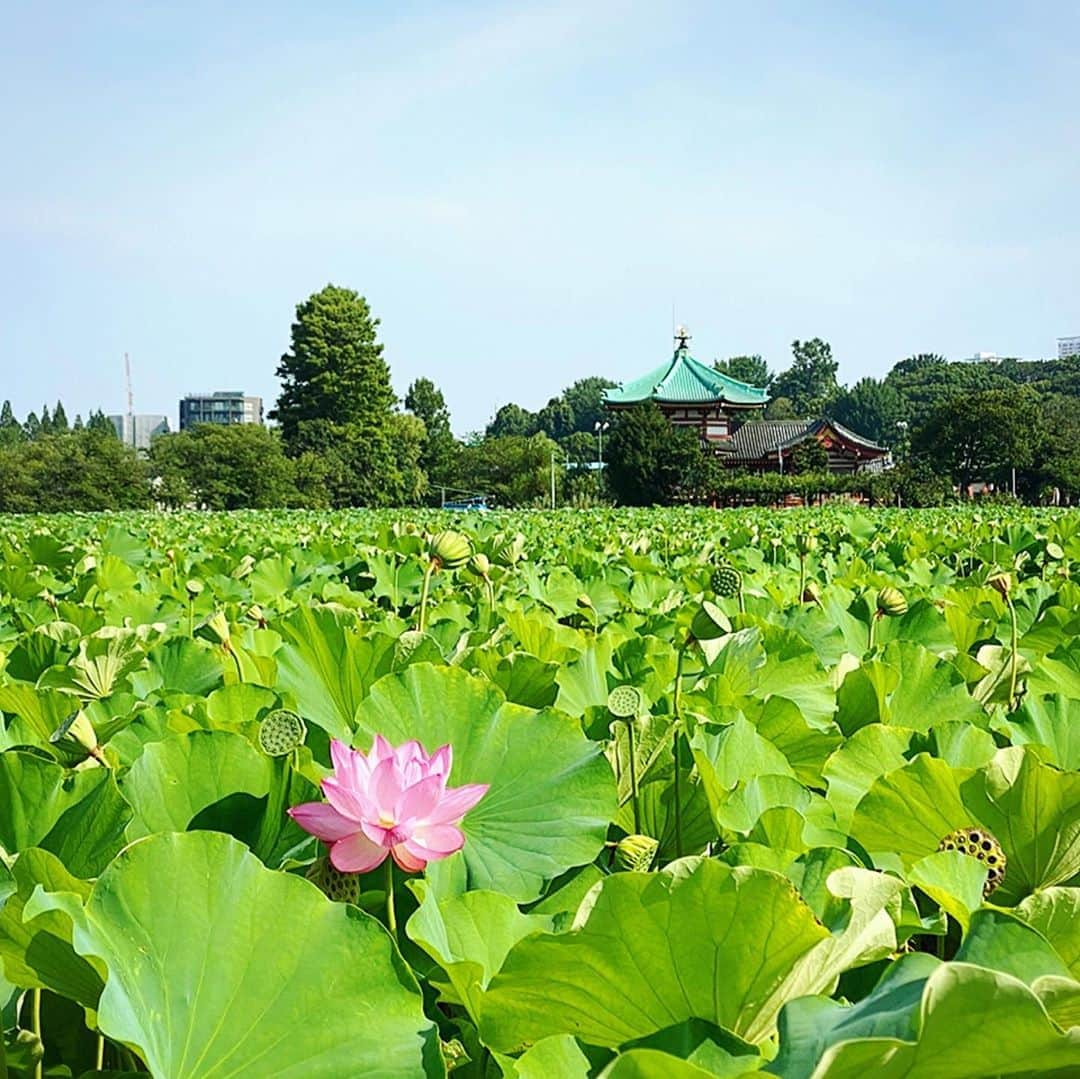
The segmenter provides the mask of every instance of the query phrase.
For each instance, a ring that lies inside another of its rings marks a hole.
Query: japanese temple
[[[889,450],[826,417],[798,420],[765,420],[760,417],[769,402],[767,391],[727,376],[695,359],[689,352],[690,334],[681,325],[675,333],[675,350],[671,360],[636,379],[606,391],[604,408],[616,412],[651,400],[675,426],[694,428],[699,432],[703,448],[714,453],[733,467],[759,471],[784,471],[794,450],[810,440],[816,440],[827,452],[830,472],[849,472],[883,469],[889,462]]]

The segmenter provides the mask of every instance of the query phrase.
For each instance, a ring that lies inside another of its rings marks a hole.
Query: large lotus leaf
[[[676,857],[676,827],[674,770],[673,763],[664,768],[654,767],[647,778],[640,783],[638,803],[642,833],[657,838],[660,844],[656,857],[659,862]],[[683,853],[699,853],[718,835],[704,783],[692,775],[685,765],[680,765],[680,824]],[[616,820],[617,825],[629,834],[635,831],[632,803],[628,800],[620,807]]]
[[[885,722],[910,729],[924,731],[939,723],[951,721],[985,722],[985,714],[979,704],[969,695],[962,675],[952,663],[936,655],[929,649],[911,640],[895,640],[885,647],[882,659],[898,673],[897,685],[888,698]]]
[[[543,662],[527,653],[515,652],[502,656],[492,650],[481,648],[474,651],[471,661],[473,668],[483,674],[496,684],[510,702],[537,709],[551,706],[555,701],[559,691],[555,678],[559,669],[557,664]]]
[[[299,878],[267,869],[236,840],[215,832],[157,834],[135,843],[118,856],[94,886],[83,907],[74,898],[37,893],[26,909],[34,916],[51,909],[63,910],[72,920],[74,946],[81,955],[97,957],[109,972],[98,1010],[99,1029],[110,1039],[136,1048],[153,1074],[178,1079],[213,1079],[259,1075],[331,1079],[357,1074],[393,1077],[443,1076],[435,1029],[423,1015],[419,990],[380,924],[351,905],[330,902],[314,886]]]
[[[857,731],[850,737],[830,756],[823,769],[823,774],[828,784],[827,798],[833,808],[839,826],[843,831],[849,827],[857,805],[879,776],[903,766],[907,762],[904,753],[911,740],[910,732],[874,724]]]
[[[271,760],[241,735],[226,731],[194,731],[147,745],[122,781],[122,792],[135,812],[127,830],[128,838],[133,839],[158,831],[184,831],[198,813],[222,799],[239,794],[246,795],[253,801],[267,796],[270,786],[273,766]]]
[[[970,925],[956,954],[955,960],[995,970],[1017,978],[1029,985],[1046,976],[1067,979],[1071,978],[1068,967],[1043,935],[1031,926],[1008,912],[991,908],[986,908],[973,913]]]
[[[560,667],[556,676],[558,686],[557,707],[568,715],[581,716],[591,707],[606,706],[609,690],[616,679],[612,660],[614,642],[610,634],[605,634],[587,645],[576,660]]]
[[[454,748],[450,784],[489,783],[489,790],[464,819],[465,845],[463,853],[470,888],[503,892],[522,902],[540,895],[544,882],[572,867],[590,862],[601,848],[617,806],[614,776],[599,747],[585,738],[577,722],[556,712],[537,712],[507,703],[496,687],[457,669],[419,664],[378,681],[357,711],[358,740],[367,748],[376,732],[397,744],[415,737],[430,752],[447,742]]]
[[[591,1071],[590,1061],[584,1054],[574,1038],[568,1035],[558,1035],[542,1039],[517,1058],[495,1053],[504,1079],[587,1079]]]
[[[272,691],[261,686],[248,683],[233,683],[215,690],[206,699],[207,718],[215,727],[236,728],[243,724],[257,721],[264,714],[275,707],[277,698]]]
[[[1055,887],[1038,892],[1024,899],[1015,911],[1046,938],[1069,968],[1072,975],[1080,981],[1080,888]]]
[[[825,730],[831,723],[836,704],[835,694],[829,675],[821,664],[812,646],[796,633],[767,624],[762,627],[762,636],[766,651],[766,662],[759,670],[754,695],[762,699],[777,696],[790,700],[797,705],[805,718]]]
[[[782,697],[775,696],[768,699],[756,714],[748,708],[748,715],[760,734],[780,750],[787,759],[796,776],[802,783],[820,787],[823,769],[828,758],[844,742],[837,729],[824,730],[808,723],[802,713],[794,703]]]
[[[1061,693],[1051,696],[1041,697],[1028,695],[1018,711],[1002,724],[1014,744],[1036,744],[1049,748],[1050,762],[1065,770],[1080,770],[1080,698],[1071,698]]]
[[[13,865],[7,880],[2,879],[10,872],[0,867],[0,964],[7,981],[21,988],[48,988],[89,1008],[95,1008],[103,985],[103,978],[94,967],[74,951],[71,941],[71,922],[64,914],[52,911],[24,921],[23,916],[25,905],[38,885],[48,892],[70,892],[82,900],[90,893],[90,884],[69,874],[57,857],[39,849],[33,848],[20,854]]]
[[[184,637],[175,637],[155,646],[148,655],[150,674],[155,676],[160,690],[166,693],[174,692],[202,696],[220,684],[224,672],[220,650],[215,650],[208,642]]]
[[[970,1079],[993,1076],[1009,1077],[1064,1076],[1075,1074],[1080,1055],[1080,1026],[1065,1033],[1051,1020],[1036,994],[1021,981],[1008,975],[964,963],[954,962],[940,965],[926,980],[920,1004],[917,1036],[873,1035],[841,1041],[827,1049],[812,1073],[812,1079],[900,1079]]]
[[[27,683],[13,683],[0,686],[0,712],[17,717],[26,735],[25,744],[48,745],[48,739],[62,722],[78,707],[78,703],[69,695],[56,690],[40,690]]]
[[[502,965],[508,952],[518,941],[531,934],[551,930],[553,919],[548,915],[522,914],[513,900],[497,892],[474,891],[439,899],[423,880],[413,886],[421,900],[420,906],[408,921],[407,935],[439,964],[448,976],[452,991],[442,993],[449,1002],[464,1004],[475,1021],[479,996]]]
[[[783,1079],[810,1079],[819,1060],[830,1046],[858,1038],[887,1037],[899,1039],[914,1038],[917,1030],[918,1009],[927,979],[941,963],[935,957],[915,952],[902,957],[890,965],[869,996],[851,1006],[818,996],[803,997],[786,1004],[779,1017],[780,1050],[769,1070]]]
[[[764,870],[728,867],[711,860],[686,860],[659,874],[620,873],[606,879],[582,906],[573,932],[530,937],[514,947],[481,1001],[481,1030],[488,1044],[504,1051],[552,1034],[571,1033],[590,1044],[616,1046],[691,1018],[705,1019],[754,1042],[769,1036],[782,1003],[794,996],[832,989],[839,972],[861,960],[869,949],[877,958],[880,945],[895,947],[892,924],[882,907],[902,884],[893,880],[878,897],[867,888],[852,904],[849,924],[841,934],[831,936],[785,878]]]
[[[765,1063],[755,1047],[727,1031],[704,1020],[691,1019],[623,1045],[620,1055],[601,1073],[601,1079],[733,1079],[757,1074]]]
[[[10,853],[41,847],[57,855],[75,876],[86,878],[97,876],[124,844],[124,830],[131,816],[131,810],[119,792],[112,772],[104,767],[71,773],[55,763],[28,753],[7,750],[0,755],[0,846]]]
[[[997,837],[1008,858],[1006,878],[995,898],[997,902],[1016,901],[1035,890],[1067,882],[1080,872],[1080,774],[1063,772],[1042,762],[1031,747],[1009,747],[998,752],[993,761],[963,787],[963,798],[973,815]]]
[[[851,834],[870,853],[896,853],[906,866],[937,850],[941,839],[950,832],[976,823],[961,799],[960,785],[971,773],[952,769],[946,762],[921,754],[902,767],[888,772],[875,781],[858,804],[852,819]]]
[[[304,607],[298,608],[275,626],[285,642],[277,654],[277,688],[290,694],[304,718],[321,727],[334,737],[348,741],[356,709],[374,681],[392,669],[395,639],[387,634],[360,635],[354,616],[329,607]]]

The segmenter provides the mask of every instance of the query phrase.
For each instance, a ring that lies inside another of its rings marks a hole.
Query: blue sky
[[[55,3],[6,4],[0,48],[0,392],[20,414],[62,396],[68,411],[123,410],[123,351],[133,357],[136,409],[176,415],[178,395],[192,390],[241,388],[272,400],[296,302],[330,281],[364,292],[378,317],[398,392],[422,374],[444,389],[458,433],[481,427],[507,399],[535,409],[579,376],[633,377],[669,356],[672,309],[692,330],[699,359],[760,351],[776,369],[786,365],[792,338],[827,337],[848,383],[918,351],[1051,356],[1057,335],[1080,334],[1080,80],[1075,76],[1080,6],[1069,2],[817,3],[570,2],[497,4]]]

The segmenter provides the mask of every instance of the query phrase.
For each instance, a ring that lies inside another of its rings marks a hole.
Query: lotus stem
[[[431,579],[436,567],[436,559],[431,559],[426,567],[423,582],[419,609],[418,630],[423,633],[426,627],[427,603],[428,603]]]
[[[393,871],[393,859],[388,856],[385,860],[385,897],[388,928],[396,944],[399,944],[395,906]]]
[[[97,1037],[96,1058],[96,1062],[95,1066],[97,1071],[104,1071],[105,1041],[104,1036],[99,1030]]]
[[[737,594],[738,606],[738,610],[741,616],[745,614],[745,601],[743,588],[741,582],[740,583]]]
[[[801,605],[803,601],[803,597],[805,589],[805,578],[806,556],[805,554],[800,553],[799,557],[800,565],[800,573],[797,603]]]
[[[871,613],[868,632],[868,652],[872,652],[875,644],[875,632],[876,624],[881,615],[876,610]]]
[[[43,1048],[41,1015],[42,991],[39,987],[32,990],[32,1028],[39,1044],[39,1048]],[[44,1071],[44,1053],[35,1063],[35,1079],[43,1079]]]
[[[635,717],[630,717],[627,722],[629,769],[634,826],[635,834],[640,834],[641,828],[635,753],[635,737],[634,733]]]
[[[244,681],[244,677],[241,662],[238,655],[231,645],[226,648],[233,660],[237,674],[238,682],[242,684]]]
[[[189,637],[194,638],[194,603],[193,599],[189,598]]]
[[[1011,711],[1016,708],[1016,691],[1018,668],[1018,622],[1015,607],[1010,595],[1006,593],[1005,600],[1009,611],[1011,628],[1010,633],[1010,676],[1009,707]]]
[[[679,760],[679,747],[681,731],[680,699],[684,660],[686,647],[690,643],[689,639],[678,651],[673,698],[673,737],[672,746],[674,769],[675,835],[676,856],[681,858],[683,854],[680,765]]]

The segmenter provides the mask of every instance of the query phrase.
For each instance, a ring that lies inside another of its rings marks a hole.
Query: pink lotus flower
[[[306,830],[330,846],[330,861],[341,873],[364,873],[380,865],[389,854],[404,871],[421,871],[429,861],[442,859],[462,848],[465,838],[459,827],[461,819],[489,789],[487,784],[473,784],[451,789],[446,787],[452,764],[452,747],[445,744],[428,757],[420,743],[412,739],[396,749],[378,734],[367,756],[335,739],[330,744],[334,774],[321,782],[327,803],[307,803],[288,809],[289,815]]]

